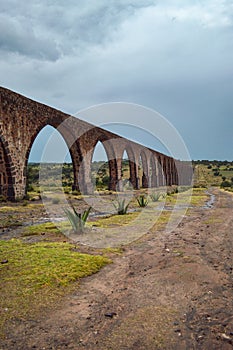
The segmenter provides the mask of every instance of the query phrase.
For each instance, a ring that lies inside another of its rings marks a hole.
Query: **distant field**
[[[231,187],[233,176],[233,162],[203,161],[194,161],[193,163],[195,171],[194,180],[194,184],[196,187],[201,186],[220,186],[225,181],[229,182]],[[43,181],[44,185],[58,187],[56,186],[61,186],[61,176],[62,178],[62,186],[66,193],[72,193],[73,175],[73,167],[71,163],[60,164],[52,163],[47,165],[48,171],[48,175],[45,181]],[[109,182],[109,172],[108,163],[103,161],[96,161],[92,163],[91,172],[91,176],[94,187],[98,190],[107,190]],[[27,187],[29,193],[33,193],[33,195],[38,195],[40,191],[39,184],[39,164],[32,163],[28,165],[27,177],[28,181]],[[122,178],[127,188],[127,183],[130,177],[129,164],[128,160],[122,160]],[[139,177],[140,185],[142,182],[142,169],[140,166],[139,173]]]
[[[217,164],[213,164],[210,162],[206,164],[195,162],[195,170],[194,183],[197,187],[200,186],[210,186],[208,185],[217,186],[223,186],[223,182],[227,182],[231,183],[229,187],[232,187],[233,183],[233,163],[231,162],[224,162],[224,164],[220,164],[223,162],[218,162]]]

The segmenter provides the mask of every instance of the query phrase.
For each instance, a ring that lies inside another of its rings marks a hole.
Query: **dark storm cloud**
[[[7,53],[13,53],[34,58],[50,60],[54,61],[59,58],[59,53],[56,44],[52,39],[40,37],[35,34],[31,25],[24,20],[18,20],[15,18],[10,18],[6,16],[0,15],[0,51]]]
[[[53,60],[58,59],[60,55],[70,55],[75,51],[81,52],[91,45],[97,45],[105,42],[111,35],[111,31],[116,30],[118,24],[126,18],[142,7],[147,6],[154,2],[146,0],[139,1],[135,4],[131,1],[106,1],[101,0],[89,3],[85,1],[47,1],[41,2],[35,1],[20,3],[18,1],[0,2],[1,15],[0,16],[0,47],[2,50],[33,57],[33,58]]]

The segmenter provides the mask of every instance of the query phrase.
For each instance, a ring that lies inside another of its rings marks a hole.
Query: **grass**
[[[21,205],[7,205],[0,207],[0,212],[3,213],[10,213],[8,212],[17,213],[22,213],[28,211],[34,210],[41,208],[43,208],[43,204],[34,204],[28,203],[26,206],[22,203],[19,204]]]
[[[15,319],[23,319],[34,316],[50,305],[67,291],[79,279],[97,272],[104,266],[111,262],[108,258],[97,255],[82,254],[75,251],[74,246],[68,243],[42,243],[27,244],[17,240],[12,240],[8,241],[0,241],[0,254],[1,258],[0,271],[0,285],[1,289],[0,300],[0,310],[1,314],[0,321],[0,335],[3,336],[8,322]]]
[[[191,205],[196,206],[201,206],[205,205],[205,204],[209,198],[208,194],[206,193],[206,189],[204,188],[194,188],[191,200]]]
[[[6,218],[1,219],[0,224],[0,228],[6,228],[13,227],[22,226],[22,221],[18,219],[13,217],[13,216],[10,215]]]
[[[135,213],[130,213],[123,215],[113,215],[109,217],[99,219],[93,222],[90,222],[89,225],[104,228],[106,228],[114,226],[122,226],[130,224],[132,220],[136,219],[139,214],[139,212],[133,212]]]
[[[48,223],[45,223],[29,226],[25,228],[23,234],[21,235],[25,236],[38,235],[48,232],[56,234],[60,234],[61,231],[59,229],[55,224],[51,222],[46,222]]]

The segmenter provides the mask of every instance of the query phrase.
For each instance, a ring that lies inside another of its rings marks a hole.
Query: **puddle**
[[[205,209],[211,209],[213,207],[215,200],[215,195],[207,191],[206,190],[206,194],[210,196],[209,200],[208,201],[203,207]]]

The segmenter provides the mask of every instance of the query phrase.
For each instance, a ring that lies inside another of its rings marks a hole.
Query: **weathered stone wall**
[[[142,187],[154,187],[182,183],[186,183],[190,181],[190,175],[187,177],[188,171],[184,164],[153,150],[152,150],[88,123],[45,105],[34,101],[7,89],[0,87],[0,193],[10,199],[24,198],[26,188],[26,169],[29,155],[33,142],[40,131],[47,125],[51,125],[59,131],[65,140],[70,151],[74,170],[74,181],[73,188],[79,189],[84,193],[91,193],[93,190],[90,171],[92,158],[95,146],[99,141],[103,143],[109,162],[110,178],[109,189],[114,190],[122,190],[122,184],[121,174],[122,168],[122,157],[125,149],[128,155],[130,167],[130,181],[135,189]],[[141,183],[139,177],[139,169],[140,159],[143,167],[143,175]],[[182,170],[182,174],[178,179],[178,170]]]

